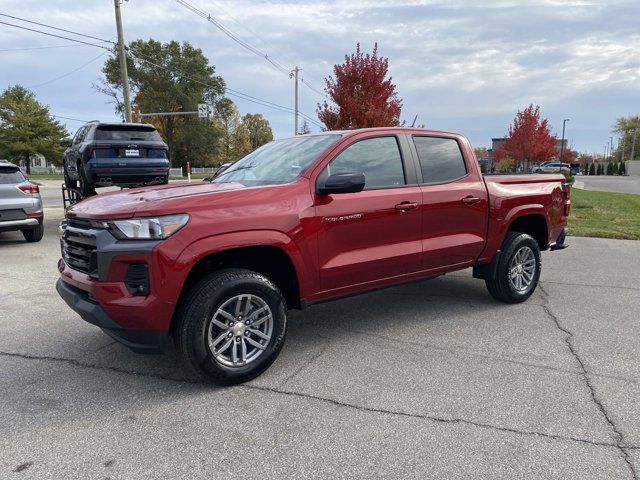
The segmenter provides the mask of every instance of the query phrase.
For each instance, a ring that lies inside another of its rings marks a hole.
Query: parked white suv
[[[44,232],[42,199],[40,195],[38,186],[29,182],[19,167],[5,160],[0,160],[0,232],[21,230],[26,241],[31,242],[37,242],[41,240]]]
[[[547,162],[538,166],[535,172],[538,173],[565,173],[563,172],[570,173],[570,165],[560,162]]]

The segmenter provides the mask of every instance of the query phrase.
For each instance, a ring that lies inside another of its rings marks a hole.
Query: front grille
[[[61,244],[62,256],[65,262],[72,268],[91,275],[97,275],[96,239],[90,228],[89,222],[74,220],[70,220],[61,238]]]

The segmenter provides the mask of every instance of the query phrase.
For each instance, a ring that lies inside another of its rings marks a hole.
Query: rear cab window
[[[0,166],[0,184],[16,184],[24,182],[26,178],[22,173],[19,168],[15,167],[6,167]]]
[[[102,141],[157,141],[161,142],[162,139],[158,132],[152,127],[138,127],[123,125],[122,126],[118,125],[98,125],[93,132],[93,140]]]
[[[385,136],[364,139],[350,145],[331,161],[326,170],[326,176],[347,173],[362,173],[365,177],[365,190],[385,188],[401,187],[407,184],[401,154],[396,136]]]
[[[441,183],[448,183],[466,176],[467,170],[463,155],[457,140],[453,138],[422,136],[414,135],[413,140],[417,153],[424,184]]]

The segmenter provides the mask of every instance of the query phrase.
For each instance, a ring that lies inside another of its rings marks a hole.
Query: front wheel
[[[189,368],[195,373],[219,385],[230,385],[249,381],[264,372],[276,359],[283,345],[286,334],[286,304],[281,292],[269,279],[255,272],[242,269],[224,269],[206,276],[196,284],[182,302],[177,314],[174,335],[177,348]]]
[[[535,239],[528,234],[517,232],[509,232],[503,243],[500,256],[497,264],[485,281],[489,293],[497,300],[508,303],[519,303],[528,299],[537,287],[541,271],[540,252],[539,246]]]

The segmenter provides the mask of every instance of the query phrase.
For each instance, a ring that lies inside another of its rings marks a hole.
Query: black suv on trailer
[[[64,154],[64,178],[66,186],[72,188],[79,188],[82,195],[87,196],[95,194],[95,187],[115,185],[125,187],[144,185],[164,184],[168,183],[169,169],[168,148],[153,125],[140,123],[103,123],[95,121],[86,124],[77,131],[69,147]]]

